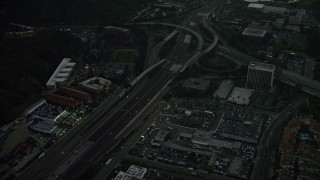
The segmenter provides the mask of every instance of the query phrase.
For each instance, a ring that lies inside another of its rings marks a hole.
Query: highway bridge
[[[276,78],[277,78],[282,82],[291,86],[298,88],[303,91],[307,93],[315,96],[320,97],[320,82],[314,80],[297,74],[284,69],[278,67],[279,71],[279,73],[276,73]],[[217,51],[220,53],[226,54],[231,57],[238,59],[239,62],[244,65],[248,65],[251,61],[262,62],[262,60],[250,56],[227,46],[223,46],[219,45],[218,47],[217,45]]]
[[[320,97],[320,82],[314,80],[297,74],[284,69],[280,72],[279,78],[282,82],[294,87],[298,88],[303,91],[307,93],[315,96]]]
[[[93,163],[98,161],[103,155],[112,149],[124,138],[127,133],[122,133],[132,122],[143,109],[150,104],[149,102],[153,100],[159,93],[159,90],[164,89],[169,82],[175,77],[175,73],[166,68],[161,68],[148,80],[145,86],[132,97],[130,99],[122,108],[111,117],[104,117],[107,119],[103,125],[97,129],[97,131],[89,137],[87,141],[91,142],[92,144],[88,151],[86,151],[76,163],[72,164],[70,168],[63,174],[62,179],[76,179],[80,177]],[[201,55],[200,52],[203,46],[203,38],[196,32],[194,30],[177,25],[165,23],[157,23],[162,25],[175,27],[180,29],[185,30],[195,35],[199,41],[196,54],[192,57]],[[145,74],[149,72],[156,67],[162,64],[166,60],[162,60],[153,66],[147,71],[137,79],[133,85],[141,79]],[[207,53],[211,49],[217,44],[218,39],[216,39],[213,45],[207,48],[205,52]],[[190,64],[190,59],[184,62],[184,64]],[[175,60],[169,60],[170,64],[174,64]],[[151,25],[156,23],[139,23],[142,24],[147,24]]]
[[[45,157],[35,163],[25,171],[21,173],[18,179],[44,179],[52,176],[56,169],[63,163],[67,161],[67,157],[74,153],[79,146],[88,145],[87,149],[80,154],[77,160],[71,163],[63,173],[58,174],[58,178],[71,180],[80,178],[92,165],[101,159],[103,155],[109,152],[123,140],[131,130],[131,124],[135,124],[134,121],[141,111],[142,112],[158,95],[160,90],[164,89],[171,81],[175,76],[176,74],[167,68],[174,64],[176,60],[174,59],[169,59],[165,66],[161,66],[162,61],[159,62],[161,67],[148,77],[148,81],[138,90],[130,92],[125,100],[125,102],[120,104],[115,110],[109,113],[97,116],[101,121],[90,127],[90,132],[85,133],[85,135],[79,131],[79,133],[75,133],[62,143],[58,143],[58,147],[52,147]],[[195,31],[187,27],[165,23],[157,23],[162,25],[171,26],[188,32],[197,37],[198,41],[197,51],[193,57],[202,55],[201,49],[203,48],[203,38]],[[184,64],[186,68],[194,60],[187,59],[184,55],[184,58],[179,59],[179,64]],[[189,21],[196,21],[192,16]],[[219,2],[217,1],[213,1],[212,5]],[[206,48],[205,53],[210,52]],[[207,10],[212,9],[206,6]],[[155,23],[145,23],[148,24],[157,24]],[[213,48],[216,44],[211,46]]]

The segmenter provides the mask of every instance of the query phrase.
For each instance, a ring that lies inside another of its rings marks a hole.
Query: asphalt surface
[[[79,134],[85,134],[86,132],[91,130],[92,125],[98,122],[99,117],[103,115],[110,107],[118,101],[117,95],[112,101],[106,101],[93,112],[82,122],[77,126],[75,127],[59,141],[55,143],[52,147],[45,152],[44,158],[35,160],[24,170],[18,175],[17,179],[46,179],[47,175],[51,170],[55,169],[58,163],[63,161],[67,158],[67,154],[74,151],[72,150],[83,140]],[[66,154],[62,155],[61,152],[66,152]],[[123,89],[119,89],[119,93],[120,91]],[[113,93],[116,94],[118,93]]]
[[[82,154],[80,158],[65,171],[64,174],[60,175],[59,179],[78,179],[96,162],[105,154],[107,153],[122,140],[124,134],[119,134],[124,128],[130,128],[131,121],[168,82],[176,75],[169,71],[169,67],[175,63],[183,64],[188,60],[185,51],[188,46],[179,41],[183,38],[178,40],[177,50],[180,52],[173,56],[177,59],[168,59],[168,62],[162,69],[154,70],[153,75],[147,82],[142,89],[132,96],[128,97],[127,102],[116,112],[111,117],[108,115],[98,119],[103,123],[94,126],[90,129],[86,129],[85,134],[92,134],[87,137],[80,135],[76,133],[81,131],[77,130],[72,131],[76,132],[72,134],[60,141],[52,148],[46,152],[46,156],[42,159],[36,161],[21,174],[18,179],[45,179],[63,162],[67,159],[68,155],[75,153],[74,150],[86,141],[92,142],[92,144],[86,152]],[[201,36],[199,38],[198,34],[194,34],[194,30],[189,31],[197,37],[199,41],[198,47],[199,51],[203,45],[203,40]],[[194,14],[190,14],[188,21],[191,22],[198,21],[196,16],[193,15],[198,13],[194,11]],[[98,117],[104,113],[95,113],[93,119]],[[87,127],[79,126],[78,129],[84,129]],[[217,3],[222,1],[212,1]],[[206,9],[204,7],[199,12]],[[184,30],[189,29],[183,27]],[[210,4],[214,5],[215,3]]]
[[[307,100],[303,97],[298,97],[295,101],[285,108],[278,117],[271,122],[265,131],[260,141],[259,146],[259,150],[257,156],[257,161],[255,164],[251,178],[251,180],[264,180],[271,179],[270,175],[271,177],[270,171],[272,167],[272,165],[274,154],[278,146],[279,140],[281,139],[281,135],[280,133],[285,124],[290,120],[290,118],[299,112],[301,108],[305,105],[306,101]]]
[[[174,63],[184,64],[187,60],[186,51],[187,45],[183,42],[184,36],[180,34],[177,43],[175,47],[178,54],[174,54],[174,59],[171,60],[172,56],[167,59],[168,63],[162,68],[158,71],[149,79],[144,88],[135,95],[131,99],[128,103],[123,106],[120,111],[116,113],[110,118],[106,117],[107,120],[106,123],[99,127],[99,129],[87,140],[94,142],[94,144],[87,152],[83,154],[81,158],[75,163],[62,175],[61,179],[77,179],[91,167],[93,163],[99,160],[103,155],[107,153],[120,142],[124,135],[118,133],[128,126],[128,124],[148,103],[159,91],[163,87],[173,78],[174,74],[167,69]],[[199,42],[198,47],[202,48],[203,44],[203,39],[198,37]],[[181,29],[186,30],[194,34],[194,31],[184,27],[178,27]]]
[[[104,117],[108,119],[95,133],[90,136],[88,140],[94,142],[94,145],[74,164],[69,169],[62,177],[61,179],[76,179],[80,177],[93,163],[97,161],[113,147],[117,145],[122,139],[123,135],[118,136],[118,133],[122,131],[127,125],[148,103],[159,91],[172,77],[172,74],[165,69],[160,69],[146,84],[144,88],[132,97],[130,101],[121,108],[121,110],[114,114],[111,118]]]
[[[302,87],[300,89],[306,93],[320,97],[320,82],[314,80],[297,74],[289,71],[285,69],[280,69],[280,73],[278,74],[278,78],[283,82],[292,86],[298,87]],[[227,46],[218,46],[216,50],[220,53],[227,54],[227,55],[238,59],[241,64],[246,65],[247,65],[252,61],[258,62],[262,62],[261,60],[250,56],[243,53],[237,50],[231,48]]]

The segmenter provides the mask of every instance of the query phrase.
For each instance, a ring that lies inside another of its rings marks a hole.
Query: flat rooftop
[[[216,97],[223,99],[226,99],[230,93],[230,92],[234,86],[234,85],[233,81],[229,80],[226,80],[224,81],[220,84],[218,88],[215,92],[213,96]]]
[[[266,35],[267,31],[267,30],[258,29],[249,27],[247,27],[242,33],[242,35],[251,36],[260,37],[262,38]]]
[[[253,90],[244,88],[236,87],[235,87],[228,98],[229,103],[230,102],[233,102],[237,104],[246,105],[248,105],[250,101],[250,98],[253,92]]]
[[[202,79],[193,78],[189,78],[188,81],[187,79],[183,85],[183,87],[188,88],[199,90],[201,90],[205,91],[209,88],[210,82],[210,81]]]
[[[252,69],[257,70],[266,71],[273,72],[275,69],[275,65],[271,64],[262,63],[256,62],[250,62],[249,66],[248,64],[248,69]]]
[[[40,121],[36,123],[32,125],[31,124],[31,128],[33,128],[35,130],[44,132],[49,133],[53,132],[57,127],[58,126],[54,123],[49,121]]]
[[[104,88],[106,87],[104,86],[111,85],[111,81],[107,79],[99,77],[96,76],[81,82],[79,84],[86,87],[97,90],[100,90]]]
[[[252,3],[251,2],[248,6],[248,8],[264,9],[262,8],[264,8],[264,4]]]

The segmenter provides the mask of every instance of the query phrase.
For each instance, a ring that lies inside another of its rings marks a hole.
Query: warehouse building
[[[88,102],[92,100],[92,99],[91,95],[85,92],[70,88],[64,87],[57,89],[58,94],[59,93],[61,93],[67,96],[69,96],[73,98],[77,98],[76,99]]]
[[[80,88],[87,91],[97,94],[104,92],[107,92],[109,90],[111,83],[111,81],[107,79],[99,77],[93,77],[91,78],[86,80],[79,83]]]
[[[249,24],[244,30],[242,33],[243,36],[250,40],[260,40],[264,38],[268,32],[269,28],[265,26],[258,24]]]
[[[242,88],[238,87],[235,87],[228,98],[228,101],[236,104],[243,105],[249,105],[250,101],[250,97],[252,96],[253,90],[251,89]]]
[[[184,87],[189,91],[203,93],[205,93],[208,89],[210,85],[210,81],[202,79],[194,78],[190,78],[188,79],[187,79],[183,85],[183,87]]]
[[[213,96],[216,98],[217,98],[221,99],[226,100],[234,86],[234,82],[230,80],[224,80],[219,86],[217,90],[215,92]]]
[[[48,102],[55,104],[56,104],[64,106],[75,107],[79,105],[80,105],[80,101],[76,99],[67,97],[54,94],[48,94],[44,95],[44,96]]]
[[[58,66],[47,82],[46,85],[49,90],[54,90],[58,87],[60,87],[65,86],[67,81],[71,74],[76,64],[76,63],[73,62],[72,63],[70,58],[64,58]]]

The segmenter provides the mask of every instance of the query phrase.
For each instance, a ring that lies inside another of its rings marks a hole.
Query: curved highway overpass
[[[172,27],[186,31],[190,32],[191,33],[196,36],[199,42],[197,47],[197,51],[200,51],[202,48],[204,44],[204,41],[201,35],[195,31],[189,28],[186,28],[186,27],[174,24],[167,23],[155,22],[143,22],[139,23],[131,24],[132,25],[160,25]]]
[[[113,149],[122,139],[126,137],[126,132],[122,131],[125,129],[129,132],[131,127],[128,125],[143,109],[149,105],[159,92],[159,89],[162,89],[177,75],[166,68],[160,68],[143,86],[143,88],[139,89],[134,93],[129,94],[127,101],[121,105],[110,114],[102,114],[98,117],[100,121],[91,128],[89,133],[85,136],[75,133],[74,136],[70,136],[70,140],[67,142],[67,147],[64,147],[62,143],[60,148],[53,148],[51,153],[46,153],[46,156],[20,175],[19,179],[42,179],[51,176],[54,172],[62,163],[67,162],[68,164],[67,158],[72,154],[77,154],[78,158],[74,161],[69,163],[65,170],[59,174],[59,179],[78,179],[82,175],[107,152]],[[189,60],[183,58],[183,63],[186,67],[203,54],[209,52],[217,43],[218,39],[215,40],[212,45],[202,52],[201,51],[204,42],[202,36],[193,30],[182,26],[167,23],[161,23],[160,24],[188,31],[189,32],[196,36],[199,41],[195,55]],[[82,152],[76,151],[78,147],[82,147],[83,144],[89,144],[87,148]],[[160,23],[147,23],[145,24],[159,24]]]

